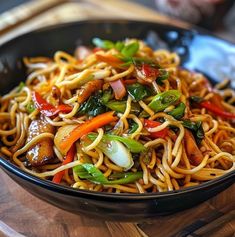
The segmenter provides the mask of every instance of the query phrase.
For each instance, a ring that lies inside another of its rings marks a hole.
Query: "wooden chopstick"
[[[230,221],[235,219],[235,210],[229,211],[226,213],[223,211],[218,211],[214,210],[216,211],[212,211],[208,217],[204,219],[202,218],[198,220],[191,224],[192,225],[187,226],[174,235],[174,237],[197,237],[206,236],[213,231],[214,231],[219,228],[223,225],[230,222]]]
[[[19,25],[36,16],[46,11],[63,3],[67,1],[65,0],[39,0],[37,1],[31,1],[18,6],[10,10],[5,12],[0,15],[0,35],[5,33],[11,30]]]

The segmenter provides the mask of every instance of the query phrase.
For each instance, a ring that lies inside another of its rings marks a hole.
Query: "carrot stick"
[[[64,153],[67,153],[70,148],[73,144],[75,142],[84,135],[85,135],[90,132],[94,131],[94,130],[110,123],[117,120],[117,117],[115,116],[113,111],[111,112],[107,112],[103,114],[97,116],[87,121],[81,125],[78,125],[68,136],[64,138],[60,145],[60,149],[66,152]]]
[[[96,58],[100,61],[105,62],[114,67],[120,67],[124,62],[122,61],[118,58],[112,55],[106,55],[96,54]]]
[[[186,153],[190,161],[193,165],[198,165],[202,162],[203,158],[203,156],[200,150],[197,145],[195,140],[192,134],[189,130],[185,129],[184,141]]]
[[[62,163],[62,165],[68,164],[69,163],[73,161],[74,159],[75,154],[76,152],[75,145],[72,145],[72,146],[69,150],[65,157],[65,158]],[[61,171],[54,175],[52,182],[56,183],[60,183],[65,172],[65,170]]]

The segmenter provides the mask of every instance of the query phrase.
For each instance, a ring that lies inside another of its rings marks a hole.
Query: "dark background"
[[[4,13],[3,12],[8,10],[16,6],[26,2],[29,2],[29,0],[0,0],[0,13]]]

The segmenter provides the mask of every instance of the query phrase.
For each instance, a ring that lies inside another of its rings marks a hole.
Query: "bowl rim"
[[[111,193],[92,191],[88,190],[76,189],[71,187],[53,183],[53,182],[43,179],[37,177],[21,169],[17,166],[6,159],[0,156],[0,166],[4,169],[22,179],[46,189],[59,193],[67,195],[78,196],[88,196],[96,198],[122,199],[129,200],[148,200],[160,198],[163,198],[182,195],[186,193],[191,193],[200,190],[206,189],[230,179],[235,178],[235,170],[229,172],[217,178],[205,182],[196,186],[189,187],[178,190],[168,191],[165,192],[136,194],[124,193],[116,194],[118,193]],[[208,31],[195,26],[192,28],[183,27],[151,21],[120,19],[98,19],[75,21],[57,24],[44,27],[34,30],[25,33],[17,36],[7,41],[0,45],[0,49],[9,44],[11,44],[20,39],[35,34],[42,33],[56,29],[72,26],[86,24],[123,24],[127,25],[131,23],[136,23],[150,25],[154,25],[173,29],[175,30],[191,32],[191,33],[203,35],[207,35],[220,40],[225,43],[230,44],[235,46],[235,44],[229,41],[216,36]]]

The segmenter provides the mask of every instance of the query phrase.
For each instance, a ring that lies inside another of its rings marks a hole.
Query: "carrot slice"
[[[117,117],[115,116],[113,111],[111,112],[107,112],[92,118],[92,119],[89,120],[82,124],[77,126],[68,136],[64,138],[60,145],[60,150],[63,150],[66,154],[68,151],[71,147],[78,139],[87,134],[90,132],[94,131],[94,130],[110,123],[117,120]]]
[[[125,63],[118,58],[112,55],[106,55],[96,54],[96,58],[100,61],[105,62],[114,67],[119,67],[123,64]]]

